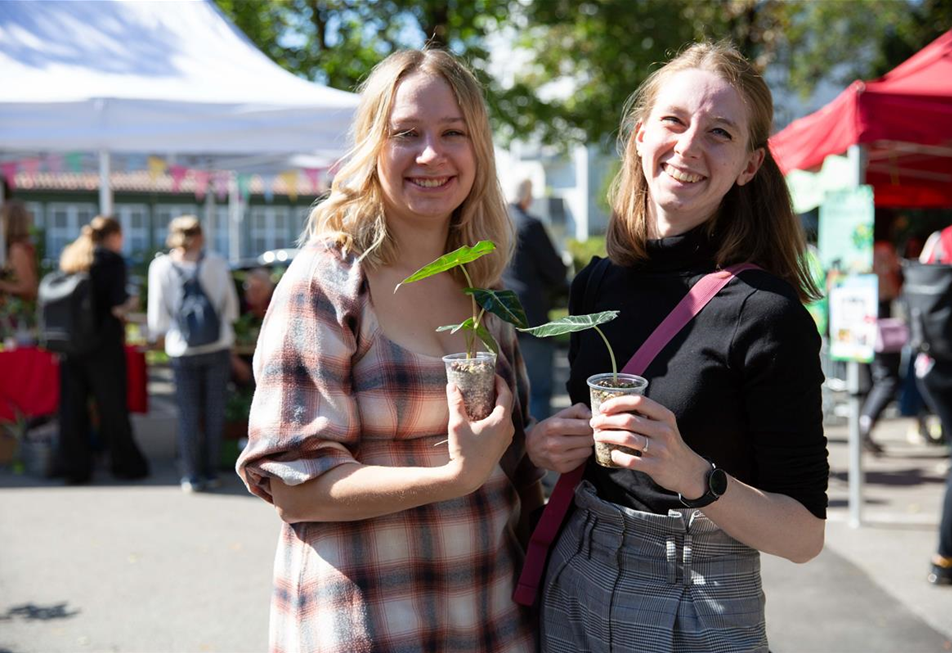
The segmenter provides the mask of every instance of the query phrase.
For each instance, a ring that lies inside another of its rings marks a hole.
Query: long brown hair
[[[685,70],[698,69],[714,73],[732,85],[743,98],[749,113],[748,148],[752,152],[762,147],[765,154],[762,166],[746,185],[734,185],[726,194],[716,215],[705,224],[709,234],[717,234],[718,249],[714,260],[719,267],[741,262],[753,262],[791,283],[805,302],[821,296],[803,257],[806,243],[801,223],[794,212],[785,180],[767,145],[773,119],[773,104],[771,92],[762,77],[746,59],[728,42],[694,44],[648,77],[629,99],[626,105],[619,135],[619,149],[623,151],[621,169],[612,184],[610,199],[613,210],[608,229],[606,248],[612,261],[620,265],[631,265],[646,258],[648,186],[634,138],[638,125],[648,118],[661,88],[672,75]]]
[[[15,200],[7,200],[0,207],[0,222],[2,222],[3,235],[5,241],[6,253],[9,254],[10,247],[15,243],[22,242],[28,242],[30,237],[30,227],[32,223],[32,215],[22,202]]]
[[[375,67],[360,89],[361,99],[352,128],[354,145],[333,181],[329,197],[312,209],[302,241],[309,242],[329,236],[358,254],[372,266],[384,265],[394,262],[397,252],[386,225],[382,191],[376,170],[378,159],[390,135],[389,119],[398,84],[409,75],[418,72],[440,77],[450,86],[462,112],[473,147],[477,172],[470,193],[453,214],[445,251],[486,239],[494,241],[499,251],[466,265],[475,286],[487,286],[496,282],[507,264],[514,241],[513,230],[497,179],[492,136],[486,107],[480,85],[471,72],[450,53],[437,49],[399,51],[389,56]]]
[[[60,261],[60,268],[63,272],[72,273],[88,271],[93,264],[95,247],[103,244],[106,239],[113,234],[122,232],[121,224],[112,217],[102,216],[97,216],[88,224],[83,226],[79,237],[65,248],[61,254]]]

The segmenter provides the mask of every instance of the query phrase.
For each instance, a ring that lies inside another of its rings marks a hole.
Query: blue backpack
[[[196,347],[216,342],[220,336],[220,319],[217,311],[202,287],[199,278],[203,256],[197,262],[194,273],[190,276],[173,263],[172,265],[182,282],[182,295],[178,310],[173,313],[174,320],[188,347]]]

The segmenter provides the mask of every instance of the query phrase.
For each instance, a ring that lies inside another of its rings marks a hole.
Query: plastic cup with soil
[[[443,357],[448,381],[456,385],[459,389],[463,397],[465,406],[470,420],[475,421],[487,418],[494,408],[496,399],[495,392],[495,379],[496,355],[491,352],[479,351],[472,357],[468,357],[466,353],[449,354]]]
[[[617,374],[617,378],[611,372],[590,376],[587,380],[590,391],[592,416],[600,414],[601,403],[616,397],[628,395],[643,395],[648,385],[648,381],[644,378],[636,375],[621,373]],[[611,452],[616,449],[628,454],[637,456],[641,455],[639,451],[618,445],[606,443],[595,442],[595,448],[596,462],[601,466],[613,468],[620,467],[611,460]]]

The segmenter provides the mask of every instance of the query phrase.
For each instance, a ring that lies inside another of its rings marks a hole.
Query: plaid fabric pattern
[[[767,645],[759,552],[732,539],[698,510],[672,510],[665,516],[625,508],[597,498],[592,485],[584,480],[576,490],[575,510],[558,541],[549,564],[542,604],[542,650],[548,653],[614,652],[651,653],[716,653],[767,652]]]
[[[358,522],[284,524],[275,561],[275,583],[271,606],[270,647],[273,652],[457,651],[534,651],[535,636],[528,612],[510,600],[522,553],[513,531],[520,515],[518,488],[538,482],[541,473],[529,464],[524,447],[526,392],[525,374],[513,331],[497,322],[491,326],[500,344],[497,371],[515,389],[517,438],[483,488],[465,497]],[[250,491],[270,502],[270,479],[277,477],[291,485],[305,482],[352,460],[371,465],[404,466],[438,466],[448,461],[446,438],[448,417],[443,360],[410,352],[384,338],[373,310],[360,264],[331,244],[318,244],[298,254],[279,285],[261,331],[254,364],[257,386],[251,413],[249,443],[236,465]]]

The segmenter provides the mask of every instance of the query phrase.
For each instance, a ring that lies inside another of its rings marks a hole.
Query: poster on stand
[[[878,277],[873,274],[844,276],[829,292],[830,357],[835,360],[870,363],[873,359],[876,336],[876,322],[878,307]]]
[[[857,274],[864,274],[872,271],[873,257],[873,235],[875,211],[872,186],[865,185],[852,188],[830,191],[825,194],[819,213],[818,247],[820,262],[828,275]]]

